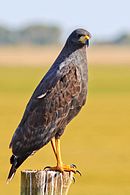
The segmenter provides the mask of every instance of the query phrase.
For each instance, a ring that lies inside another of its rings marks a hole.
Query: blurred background
[[[86,29],[91,32],[92,36],[91,43],[88,51],[89,73],[89,92],[87,104],[82,110],[80,114],[67,126],[65,134],[62,137],[62,154],[64,162],[68,164],[74,163],[82,173],[82,177],[76,176],[76,183],[72,185],[69,194],[74,195],[130,195],[130,21],[130,11],[129,13],[130,4],[129,0],[90,1],[83,0],[81,1],[68,0],[64,1],[57,0],[53,1],[45,1],[41,0],[35,1],[27,0],[19,1],[15,0],[9,1],[5,0],[1,2],[0,11],[0,145],[0,194],[6,195],[11,194],[16,195],[20,194],[20,171],[26,169],[41,169],[46,166],[55,164],[55,159],[50,144],[39,151],[33,156],[25,161],[25,162],[18,170],[12,182],[7,186],[6,180],[10,166],[9,161],[11,151],[7,149],[13,133],[19,123],[27,103],[33,91],[41,79],[53,62],[59,53],[68,35],[76,28],[81,27]]]

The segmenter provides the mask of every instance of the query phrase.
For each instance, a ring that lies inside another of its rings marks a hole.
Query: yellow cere
[[[87,34],[85,37],[86,40],[89,40],[90,38]]]
[[[81,41],[79,42],[85,43],[87,39],[88,40],[91,38],[87,35],[85,36],[81,36],[79,40]]]

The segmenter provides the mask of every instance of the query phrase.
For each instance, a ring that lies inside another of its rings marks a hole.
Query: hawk
[[[88,73],[87,60],[86,49],[89,44],[89,39],[91,38],[91,34],[87,31],[83,29],[76,29],[71,33],[66,42],[62,50],[57,58],[49,70],[43,78],[35,90],[30,99],[27,105],[21,121],[16,130],[13,136],[9,147],[12,149],[12,155],[10,159],[10,163],[12,164],[8,177],[8,181],[12,179],[18,167],[31,155],[44,146],[50,141],[56,158],[57,163],[55,167],[50,167],[51,170],[64,171],[76,171],[76,167],[69,165],[64,165],[61,158],[60,147],[60,137],[64,132],[65,128],[70,121],[77,115],[86,101],[87,94],[88,88]]]

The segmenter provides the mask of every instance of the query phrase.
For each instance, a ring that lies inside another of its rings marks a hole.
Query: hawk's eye
[[[78,35],[78,39],[81,39],[79,38],[85,35],[78,34],[77,37]]]
[[[77,35],[78,39],[83,35],[79,34]]]

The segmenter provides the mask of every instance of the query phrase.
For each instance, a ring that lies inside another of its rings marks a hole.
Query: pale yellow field
[[[72,195],[130,195],[130,68],[129,64],[130,58],[127,53],[127,60],[120,64],[120,57],[114,62],[108,57],[112,53],[112,47],[110,50],[106,49],[106,54],[104,48],[94,48],[89,50],[89,79],[89,92],[87,104],[76,118],[68,126],[61,140],[63,161],[68,164],[75,163],[82,173],[82,177],[75,175],[76,183],[72,185],[69,194]],[[4,49],[0,48],[0,53],[3,53],[2,57],[0,56],[0,125],[0,144],[0,195],[6,195],[11,194],[18,195],[20,190],[20,171],[24,169],[41,169],[46,166],[55,164],[55,159],[50,144],[39,151],[25,162],[18,170],[13,181],[8,186],[6,183],[6,178],[10,167],[9,160],[11,153],[8,147],[11,137],[19,122],[22,116],[23,112],[28,100],[36,86],[48,68],[47,66],[52,59],[59,52],[58,49],[54,51],[53,56],[50,52],[50,56],[45,64],[42,58],[43,48],[33,48],[31,49],[17,48],[17,51],[13,48]],[[120,50],[125,56],[126,54],[123,48],[113,48],[115,53]],[[38,65],[44,65],[40,67],[29,67],[24,65],[34,65],[36,61]],[[98,58],[99,56],[98,52],[103,53],[106,58]],[[14,61],[8,60],[12,58],[11,51],[14,55]],[[99,61],[95,64],[96,54]],[[12,63],[16,67],[10,66]],[[7,58],[4,56],[7,52]],[[24,54],[27,58],[23,58]],[[20,60],[22,57],[24,61]]]
[[[51,65],[52,63],[56,58],[56,57],[59,53],[62,47],[63,46],[55,46],[47,47],[49,46],[43,47],[21,47],[15,46],[17,47],[0,47],[0,65],[9,66],[15,66],[19,65],[28,66],[36,66],[34,67],[46,65]],[[89,64],[102,65],[110,64],[115,65],[120,65],[124,64],[126,65],[130,65],[130,47],[108,46],[93,46],[89,48],[88,52],[89,58]]]

